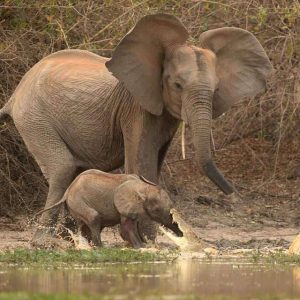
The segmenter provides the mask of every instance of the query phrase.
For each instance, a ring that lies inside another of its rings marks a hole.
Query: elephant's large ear
[[[142,107],[149,112],[156,115],[160,115],[163,109],[162,92],[162,67],[165,51],[168,46],[172,46],[178,44],[184,44],[188,37],[188,32],[182,24],[179,19],[171,15],[165,14],[156,14],[143,17],[129,33],[124,37],[116,48],[110,61],[106,62],[106,66],[119,81],[123,82],[128,91],[131,93],[135,100],[139,102]]]
[[[215,53],[217,58],[216,73],[219,80],[218,87],[214,94],[213,105],[213,118],[217,117],[226,111],[236,102],[242,98],[254,96],[260,92],[264,92],[266,88],[266,78],[269,76],[273,69],[268,57],[262,46],[253,34],[245,30],[232,27],[226,27],[218,29],[210,30],[201,34],[200,39],[200,44],[202,48],[206,48],[211,50]]]
[[[136,180],[132,180],[122,184],[119,188],[116,189],[114,196],[114,205],[117,210],[122,216],[131,218],[132,219],[136,219],[138,215],[144,214],[144,209],[145,195],[138,190],[138,185]]]

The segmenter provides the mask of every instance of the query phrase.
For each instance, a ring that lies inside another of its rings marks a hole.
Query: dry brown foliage
[[[248,153],[254,160],[256,172],[269,170],[268,176],[274,176],[279,165],[298,158],[300,88],[300,5],[298,0],[203,1],[191,0],[115,0],[64,0],[60,1],[50,0],[39,1],[29,0],[1,0],[0,5],[0,102],[1,106],[5,103],[26,71],[43,57],[55,51],[67,48],[87,49],[103,56],[110,56],[112,51],[121,38],[135,23],[142,16],[157,12],[166,12],[178,16],[187,27],[191,35],[190,42],[197,45],[199,35],[205,30],[225,26],[235,26],[249,30],[255,34],[266,50],[275,68],[275,74],[269,82],[268,92],[263,95],[242,103],[214,122],[214,131],[217,158],[226,157],[225,147],[230,150],[230,145],[241,140]],[[0,124],[0,215],[9,214],[13,211],[30,212],[42,203],[39,199],[45,199],[47,187],[38,167],[28,152],[11,122]],[[180,136],[174,142],[164,168],[163,179],[167,181],[170,176],[179,187],[185,180],[180,180],[177,163],[181,159]],[[242,171],[232,167],[226,158],[221,166],[224,170],[229,169],[230,176],[236,178]],[[189,170],[195,170],[191,159],[193,151],[188,142],[187,158],[183,165]],[[270,166],[265,163],[261,157],[267,149],[256,144],[267,145],[271,154],[266,158],[269,162]],[[251,145],[245,137],[253,139]]]

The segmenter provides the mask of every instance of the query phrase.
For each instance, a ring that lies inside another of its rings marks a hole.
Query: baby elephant
[[[77,221],[79,233],[83,224],[87,225],[90,230],[92,240],[95,246],[101,246],[100,232],[105,227],[121,224],[120,229],[122,238],[130,243],[133,247],[137,248],[142,247],[145,240],[139,230],[138,226],[139,220],[147,217],[165,226],[170,229],[178,236],[183,236],[176,222],[174,222],[170,211],[172,207],[172,202],[168,195],[162,188],[135,175],[106,173],[98,170],[91,169],[80,174],[71,184],[60,201],[54,205],[40,212],[41,213],[65,203],[74,219]]]

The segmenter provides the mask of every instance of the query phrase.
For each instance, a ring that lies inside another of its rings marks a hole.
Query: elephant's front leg
[[[145,140],[141,143],[125,143],[125,172],[129,174],[135,174],[140,175],[153,182],[158,184],[158,151],[155,147],[155,144],[151,144],[151,142]],[[148,241],[155,243],[158,227],[156,223],[149,218],[144,218],[139,224],[139,230]]]
[[[127,241],[135,248],[140,248],[144,246],[144,243],[142,239],[139,234],[137,225],[137,221],[129,218],[121,217],[121,222],[120,229],[122,238]]]
[[[158,117],[145,112],[136,115],[131,120],[130,124],[124,122],[122,128],[124,140],[125,152],[125,169],[126,173],[133,173],[144,176],[147,179],[156,183],[158,182],[159,173],[166,153],[172,139],[179,125],[179,121],[173,117],[165,110],[162,115]]]
[[[151,135],[148,135],[149,138],[147,140],[147,134],[139,134],[139,139],[136,137],[132,138],[131,136],[124,137],[125,143],[125,172],[129,174],[135,174],[140,175],[153,182],[158,184],[158,151],[156,143],[152,139]],[[140,231],[146,239],[155,243],[156,238],[157,234],[157,224],[151,220],[146,218],[139,223],[139,227]]]
[[[175,119],[165,111],[162,116],[158,117],[145,113],[135,116],[134,121],[129,124],[125,124],[122,128],[123,132],[125,151],[125,173],[134,174],[140,175],[153,182],[158,183],[159,172],[169,145],[178,127],[178,121]],[[150,219],[144,218],[139,224],[139,228],[145,237],[145,238],[154,242],[157,234],[157,224]]]
[[[124,135],[125,157],[125,172],[128,174],[135,174],[140,175],[153,182],[156,183],[158,182],[158,169],[159,151],[159,147],[157,139],[155,141],[155,133],[151,130],[146,130],[146,128],[141,128],[141,124],[135,124],[131,132],[126,132]]]
[[[159,177],[157,165],[158,163],[158,152],[157,154],[155,150],[151,153],[145,153],[139,161],[131,162],[131,159],[134,159],[134,155],[129,155],[128,159],[125,159],[125,173],[130,174],[136,174],[144,177],[148,180],[154,183],[158,183],[158,177]]]

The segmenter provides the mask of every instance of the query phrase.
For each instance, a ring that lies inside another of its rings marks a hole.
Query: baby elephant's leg
[[[83,228],[85,225],[85,223],[80,220],[76,220],[77,226],[77,234],[81,236],[82,236]]]
[[[135,248],[140,248],[144,246],[144,244],[139,234],[138,235],[137,221],[132,220],[128,218],[123,218],[122,216],[121,220],[121,224],[120,229],[122,238],[127,241]]]
[[[156,239],[159,225],[148,217],[147,216],[143,216],[143,218],[138,224],[139,231],[142,235],[143,240],[146,242],[150,241],[154,244],[156,243]]]
[[[68,201],[68,206],[72,216],[77,220],[81,220],[89,229],[91,234],[91,238],[94,245],[98,247],[102,246],[101,245],[100,232],[101,228],[101,217],[98,212],[94,209],[90,207],[82,201],[81,201],[79,206],[77,201]],[[82,225],[81,228],[79,229],[82,229]]]
[[[89,217],[87,222],[86,224],[89,228],[91,232],[91,236],[93,244],[97,247],[101,247],[102,246],[101,237],[100,239],[101,223],[101,217],[98,212],[94,210]]]

